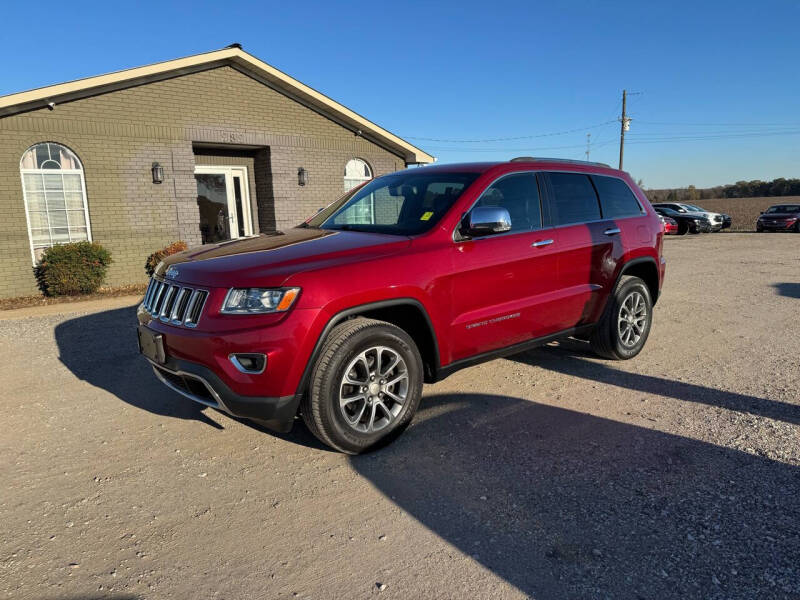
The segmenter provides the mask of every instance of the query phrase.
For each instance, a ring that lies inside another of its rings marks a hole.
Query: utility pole
[[[623,166],[624,144],[625,132],[629,129],[630,119],[627,117],[626,108],[627,91],[623,89],[622,98],[622,112],[620,121],[621,121],[620,141],[619,160],[619,169],[622,170]]]
[[[590,142],[591,134],[587,133],[586,151],[585,153],[587,163],[589,161],[590,153]]]

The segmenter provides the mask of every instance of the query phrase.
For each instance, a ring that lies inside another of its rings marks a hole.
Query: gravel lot
[[[299,424],[290,435],[276,435],[193,404],[159,385],[134,350],[134,308],[113,304],[78,313],[0,320],[0,474],[0,598],[70,599],[415,598],[800,598],[800,235],[725,234],[667,239],[668,278],[648,344],[640,357],[625,363],[597,360],[578,342],[567,342],[468,369],[426,389],[420,413],[402,439],[382,451],[355,459],[327,451]]]

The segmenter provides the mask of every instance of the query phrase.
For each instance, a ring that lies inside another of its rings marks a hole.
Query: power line
[[[738,138],[747,137],[768,137],[782,135],[795,135],[800,134],[800,129],[795,130],[764,132],[754,132],[732,133],[685,135],[663,136],[641,134],[632,141],[650,141],[654,142],[661,141],[668,141],[718,139]]]
[[[433,151],[474,152],[472,153],[489,152],[528,152],[544,150],[569,149],[576,148],[586,148],[585,143],[581,144],[541,147],[509,148],[468,148],[446,147],[428,147],[427,149]],[[613,139],[596,143],[592,141],[592,150],[615,143]]]
[[[527,135],[523,136],[503,137],[483,139],[455,139],[431,138],[416,136],[404,136],[405,138],[418,140],[451,143],[482,143],[504,141],[510,141],[555,136],[563,135],[580,131],[584,131],[588,129],[594,129],[617,122],[618,120],[614,119],[590,126],[555,132]]]
[[[769,133],[749,134],[737,134],[710,136],[699,136],[693,137],[689,136],[671,137],[661,138],[637,139],[629,140],[628,144],[664,143],[681,142],[700,141],[721,140],[735,138],[768,137],[787,135],[800,135],[800,130],[795,131],[789,131]]]
[[[656,125],[670,125],[710,127],[793,127],[800,127],[800,123],[708,123],[686,122],[652,121],[637,119],[637,123],[651,124]]]

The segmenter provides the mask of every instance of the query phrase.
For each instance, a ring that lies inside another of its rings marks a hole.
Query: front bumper
[[[796,226],[797,218],[792,220],[782,221],[761,221],[757,222],[757,229],[760,229],[778,231],[791,230]]]
[[[285,432],[290,431],[296,414],[299,401],[294,395],[282,397],[263,397],[241,396],[232,391],[218,376],[205,366],[191,362],[168,357],[164,364],[158,364],[148,359],[152,366],[156,376],[169,388],[198,403],[215,408],[236,417],[254,420],[276,431]]]

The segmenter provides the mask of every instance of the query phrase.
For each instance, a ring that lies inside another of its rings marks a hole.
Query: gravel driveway
[[[800,598],[800,236],[725,233],[667,239],[668,278],[647,347],[638,358],[625,363],[596,360],[581,343],[571,341],[474,367],[426,388],[421,409],[411,428],[392,447],[355,459],[327,451],[299,423],[291,434],[277,435],[195,405],[159,385],[135,350],[133,307],[0,321],[0,474],[0,598],[74,600],[300,598],[536,598],[541,599]]]

